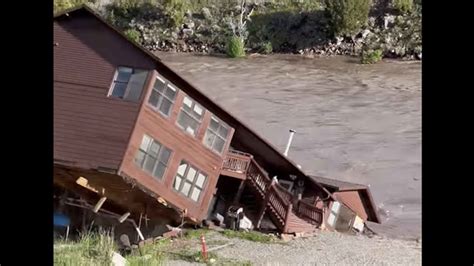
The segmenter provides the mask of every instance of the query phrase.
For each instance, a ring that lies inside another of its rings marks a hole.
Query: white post
[[[296,131],[292,129],[289,130],[290,134],[286,148],[284,152],[284,155],[287,156],[288,156],[288,154],[292,141],[294,134]]]

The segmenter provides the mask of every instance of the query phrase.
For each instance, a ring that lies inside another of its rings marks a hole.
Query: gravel
[[[314,236],[303,238],[298,238],[288,242],[276,243],[259,243],[236,238],[228,239],[217,233],[210,233],[206,235],[207,242],[218,241],[224,241],[232,242],[233,245],[220,249],[214,252],[218,257],[241,262],[249,262],[253,265],[421,265],[421,242],[405,240],[385,238],[378,236],[370,238],[362,235],[356,236],[344,234],[336,232],[320,231]],[[166,262],[167,265],[200,265],[202,264],[175,260]],[[197,252],[200,248],[199,241],[195,240],[195,245],[192,245]]]

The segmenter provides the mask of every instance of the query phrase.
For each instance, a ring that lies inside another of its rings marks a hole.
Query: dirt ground
[[[260,56],[234,60],[225,58],[185,54],[159,53],[163,61],[194,84],[207,95],[258,132],[282,151],[285,147],[290,128],[297,131],[288,156],[301,166],[306,173],[370,185],[372,193],[383,217],[383,226],[371,225],[377,232],[393,237],[413,239],[421,236],[421,64],[417,62],[386,61],[373,65],[360,65],[357,59],[348,57],[314,58],[310,59],[295,55],[280,55]]]

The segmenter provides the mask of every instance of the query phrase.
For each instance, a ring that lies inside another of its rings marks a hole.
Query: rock
[[[336,37],[336,46],[342,45],[341,44],[343,40],[343,38],[341,37]]]
[[[367,29],[366,29],[362,31],[361,34],[362,39],[364,39],[371,34],[371,31]]]
[[[201,12],[204,17],[204,18],[209,19],[213,18],[212,17],[211,13],[209,9],[210,8],[204,7],[201,10]]]
[[[179,231],[175,230],[173,230],[168,232],[167,232],[163,234],[163,237],[168,238],[177,238],[179,234]]]
[[[299,232],[301,233],[295,233],[295,238],[300,238],[305,236],[305,233],[303,232]]]
[[[392,15],[386,15],[388,16],[384,16],[384,28],[387,29],[395,22],[395,19],[396,17]]]
[[[193,29],[195,27],[195,23],[192,21],[190,21],[184,24],[184,26],[185,28],[189,29]]]
[[[294,237],[293,235],[289,234],[282,234],[281,233],[280,238],[285,242],[291,241]]]
[[[420,53],[416,53],[416,58],[420,60],[422,60],[422,52],[418,52]],[[415,180],[420,180],[418,179],[417,179]]]
[[[370,17],[368,20],[368,24],[370,27],[374,27],[376,22],[376,18],[374,17]]]
[[[195,32],[193,30],[188,28],[184,28],[182,31],[182,32],[187,35],[191,35]]]
[[[127,264],[127,260],[122,256],[118,253],[117,252],[113,252],[112,255],[112,265],[115,266],[125,266]]]

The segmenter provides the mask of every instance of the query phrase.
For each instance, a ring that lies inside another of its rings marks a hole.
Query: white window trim
[[[145,86],[149,75],[149,70],[138,68],[127,66],[120,65],[120,66],[115,67],[114,73],[114,77],[113,78],[108,92],[107,97],[119,99],[126,100],[131,88],[128,85],[130,81],[130,79],[128,80],[126,89],[122,98],[112,96],[113,91],[115,87],[116,81],[116,79],[118,75],[118,68],[127,68],[132,69],[132,76],[135,72],[135,70],[142,70],[146,72],[147,72],[147,76],[145,80]],[[143,96],[143,91],[142,94]]]
[[[179,89],[173,84],[162,77],[158,75],[156,75],[156,79],[160,80],[167,88],[168,86],[176,91],[175,99],[173,100],[168,97],[163,93],[163,95],[161,92],[157,91],[158,94],[162,96],[162,98],[160,98],[156,107],[149,103],[149,99],[154,90],[154,85],[151,89],[150,93],[147,98],[146,102],[149,107],[156,112],[160,113],[162,115],[167,118],[169,118],[176,103],[176,99],[178,95],[179,91]],[[160,107],[163,101],[163,97],[170,101],[172,102],[171,108],[169,114],[165,114],[161,112]]]
[[[203,145],[207,148],[220,155],[222,155],[224,152],[228,143],[229,137],[230,132],[231,134],[231,127],[221,119],[214,115],[211,115],[211,117],[202,141]],[[227,134],[226,138],[222,139],[224,140],[224,144],[223,149],[221,152],[214,150],[212,146],[214,143],[215,139],[210,147],[206,145],[205,141],[206,141],[205,135],[206,136],[208,130],[212,132],[218,138],[222,138],[218,133],[210,128],[210,125],[211,121],[213,118],[219,122],[219,127],[220,127],[222,123],[227,129]]]

